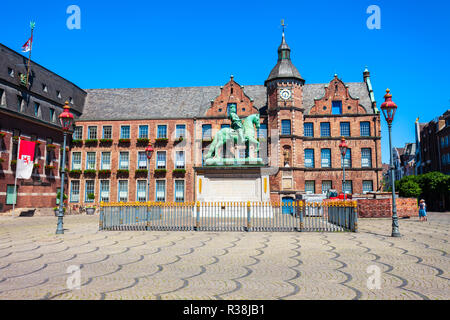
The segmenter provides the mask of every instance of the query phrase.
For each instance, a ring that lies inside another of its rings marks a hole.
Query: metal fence
[[[340,231],[348,231],[357,232],[357,222],[356,201],[326,201],[319,203],[306,203],[300,201],[289,203],[265,202],[206,202],[171,203],[147,202],[121,203],[102,203],[100,209],[100,217],[99,226],[100,230],[166,230],[225,231],[325,231],[329,232]]]

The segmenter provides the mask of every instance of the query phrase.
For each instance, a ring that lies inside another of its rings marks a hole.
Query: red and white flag
[[[33,39],[32,35],[28,40],[22,47],[22,52],[27,52],[31,50],[32,43]]]
[[[34,162],[35,142],[27,141],[21,139],[19,147],[19,156],[17,161],[16,170],[16,178],[21,179],[29,179],[31,176],[33,170]]]

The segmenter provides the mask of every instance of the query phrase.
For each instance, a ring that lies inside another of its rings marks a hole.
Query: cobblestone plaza
[[[429,222],[421,223],[416,218],[400,220],[401,238],[390,238],[391,219],[360,219],[358,233],[286,232],[226,232],[98,231],[98,216],[65,216],[65,235],[55,235],[57,217],[0,217],[0,299],[163,299],[231,299],[406,299],[450,299],[449,241],[450,213],[429,213]],[[68,279],[72,274],[66,272],[71,265],[80,267],[81,289],[68,289]],[[381,270],[380,289],[368,289],[368,280],[374,273],[367,272],[369,266],[377,266]]]

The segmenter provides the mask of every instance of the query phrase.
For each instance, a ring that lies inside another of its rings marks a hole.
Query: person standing
[[[419,203],[419,220],[422,221],[427,221],[426,204],[424,199],[421,199]]]

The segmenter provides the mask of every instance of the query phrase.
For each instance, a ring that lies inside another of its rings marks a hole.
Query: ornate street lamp
[[[150,201],[150,160],[153,154],[154,150],[151,144],[151,142],[149,142],[147,147],[146,147],[145,151],[147,158],[147,172],[148,170],[147,177],[147,201]],[[150,211],[148,206],[147,208],[147,224],[146,229],[148,229],[148,224],[150,220]]]
[[[58,220],[56,234],[64,234],[63,223],[63,215],[64,217],[63,208],[63,203],[65,171],[65,162],[66,146],[66,142],[67,132],[69,131],[74,120],[74,116],[70,111],[69,103],[70,102],[66,101],[64,106],[64,110],[59,116],[60,121],[64,134],[62,161],[60,164],[61,172],[61,181],[59,209],[58,216]]]
[[[398,219],[397,212],[395,196],[395,182],[393,162],[393,156],[391,144],[391,128],[395,113],[397,109],[397,105],[392,101],[392,96],[389,89],[386,89],[385,102],[381,106],[382,111],[388,125],[389,139],[390,161],[391,182],[392,188],[392,237],[400,237],[401,235],[399,231]]]
[[[147,179],[147,192],[148,196],[147,197],[147,201],[150,201],[150,160],[153,154],[154,150],[151,144],[151,142],[149,142],[147,147],[146,147],[145,151],[147,158],[147,172],[148,170]]]
[[[348,148],[348,146],[344,137],[341,137],[341,142],[339,145],[340,152],[342,157],[341,156],[342,161],[343,173],[343,180],[342,191],[344,194],[344,200],[346,200],[345,185],[345,155]]]

